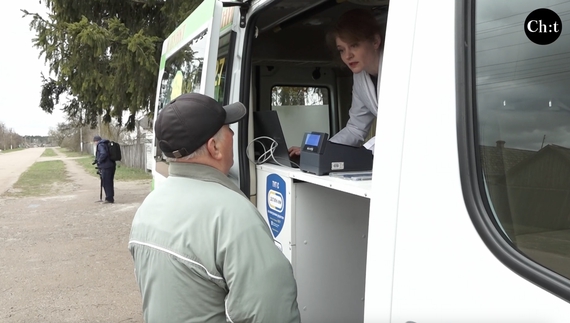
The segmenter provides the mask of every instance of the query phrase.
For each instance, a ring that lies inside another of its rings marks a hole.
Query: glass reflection
[[[487,193],[498,224],[508,237],[519,250],[537,262],[565,276],[570,278],[570,32],[563,33],[554,43],[547,45],[537,45],[528,39],[524,30],[525,19],[534,9],[549,8],[558,14],[566,26],[570,27],[570,2],[513,0],[500,2],[485,0],[476,2],[475,37],[475,62],[476,106],[478,125],[479,154]]]

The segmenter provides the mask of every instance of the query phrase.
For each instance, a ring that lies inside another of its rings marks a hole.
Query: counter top
[[[297,180],[321,186],[351,194],[361,196],[369,199],[372,186],[372,180],[362,180],[358,181],[347,179],[343,179],[326,175],[319,176],[301,171],[300,169],[269,164],[264,164],[260,165],[256,165],[257,169],[264,170],[264,171],[277,173],[282,176],[285,176]]]

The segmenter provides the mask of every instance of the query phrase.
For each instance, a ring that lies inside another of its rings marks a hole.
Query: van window
[[[570,43],[567,32],[550,44],[541,45],[532,41],[524,30],[530,27],[526,21],[533,10],[547,8],[558,14],[566,23],[570,2],[552,1],[522,1],[500,2],[489,0],[478,0],[475,5],[474,38],[474,91],[478,144],[478,159],[482,175],[484,191],[497,226],[507,240],[520,252],[537,263],[570,279],[570,90]],[[555,25],[545,17],[541,21],[550,25],[551,32]],[[540,22],[538,18],[532,28],[536,32]]]
[[[218,54],[218,58],[216,62],[216,70],[214,88],[214,97],[220,104],[225,104],[224,100],[226,96],[227,87],[228,83],[228,67],[231,63],[230,52],[230,46],[235,45],[230,42],[231,37],[231,33],[224,34],[226,35],[220,37],[219,43]]]
[[[204,59],[204,54],[208,45],[207,36],[208,36],[206,29],[183,46],[166,60],[160,84],[158,102],[157,106],[158,112],[175,98],[182,94],[187,93],[196,92],[203,93],[202,84],[202,74]],[[220,37],[220,46],[216,66],[214,99],[223,104],[226,87],[226,78],[228,62],[228,51],[230,34]],[[162,162],[165,158],[160,149],[155,142],[155,147],[156,171],[166,177],[168,173],[167,163]]]
[[[202,71],[205,51],[207,43],[207,38],[205,33],[197,36],[190,41],[173,55],[167,59],[161,83],[159,98],[159,110],[168,104],[171,100],[184,93],[196,92],[200,92],[201,86]]]
[[[274,86],[271,91],[271,109],[277,111],[281,125],[283,129],[285,140],[290,146],[300,146],[305,133],[312,131],[330,133],[329,120],[330,107],[329,100],[329,92],[327,88],[323,87],[304,87],[282,86]]]

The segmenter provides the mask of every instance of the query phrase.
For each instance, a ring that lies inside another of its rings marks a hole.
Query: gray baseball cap
[[[189,93],[178,96],[159,112],[155,125],[155,135],[157,139],[158,146],[167,157],[178,158],[186,156],[192,153],[208,141],[213,136],[218,132],[223,125],[234,123],[245,117],[247,113],[247,109],[242,103],[238,102],[223,106],[215,100],[207,96],[197,93]]]

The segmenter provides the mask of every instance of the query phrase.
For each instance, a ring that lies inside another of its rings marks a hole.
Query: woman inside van
[[[380,25],[369,11],[362,9],[354,9],[343,13],[332,32],[327,35],[327,42],[337,50],[343,63],[353,72],[352,104],[349,113],[349,119],[345,127],[329,140],[332,142],[354,146],[362,145],[377,114],[377,85],[381,73],[382,51],[382,42]],[[288,150],[291,157],[300,156],[300,147],[293,146]]]

